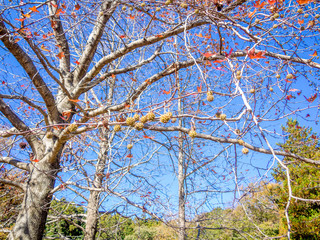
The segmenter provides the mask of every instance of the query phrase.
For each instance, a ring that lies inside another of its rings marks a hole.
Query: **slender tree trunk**
[[[34,165],[30,171],[30,176],[28,181],[26,185],[26,190],[20,213],[19,214],[12,232],[11,232],[8,239],[21,240],[38,240],[42,239],[45,227],[48,212],[50,204],[52,198],[52,194],[50,193],[54,186],[55,181],[58,171],[58,164],[53,165],[48,163],[48,161],[44,160],[37,163],[35,161]]]
[[[179,195],[179,240],[184,240],[186,239],[185,226],[185,176],[185,163],[183,149],[184,142],[183,141],[183,133],[179,131],[179,141],[178,168],[178,175]],[[179,80],[177,81],[178,87],[178,93],[179,97],[178,104],[178,111],[179,115],[181,115],[183,111],[182,110],[182,105],[180,95],[181,97],[181,91],[180,87]],[[179,127],[182,127],[182,120],[183,119],[179,118]]]
[[[84,240],[94,240],[96,235],[97,229],[97,225],[99,217],[100,191],[90,191],[90,194],[88,202],[87,211],[86,224]],[[97,164],[92,187],[97,188],[101,188],[102,186],[104,174],[105,167],[108,156],[108,141],[107,137],[108,137],[105,130],[101,130],[100,133],[103,134],[106,140],[102,141],[100,144],[100,151]]]

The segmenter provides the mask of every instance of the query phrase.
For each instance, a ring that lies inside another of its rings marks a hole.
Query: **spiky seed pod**
[[[212,102],[214,100],[214,96],[212,95],[207,95],[207,101]]]
[[[165,123],[167,123],[170,119],[170,117],[166,114],[164,114],[160,116],[160,122]]]
[[[133,118],[134,118],[135,121],[139,121],[140,117],[140,115],[139,114],[135,114]]]
[[[195,138],[197,135],[196,131],[194,130],[190,130],[189,133],[188,133],[191,138]]]
[[[279,13],[276,13],[272,16],[276,19],[280,17]]]
[[[127,147],[127,149],[131,150],[133,147],[133,145],[132,144],[128,144]]]
[[[213,95],[213,92],[212,91],[208,91],[207,94],[207,96],[209,96]]]
[[[305,14],[304,17],[304,18],[308,18],[310,15],[309,14]]]
[[[248,148],[244,147],[242,150],[243,155],[244,154],[248,154],[249,152]]]
[[[140,3],[142,4],[139,6],[144,7],[146,6],[146,3],[142,2],[144,3]]]
[[[300,14],[304,13],[303,12],[303,9],[301,8],[300,8],[296,11]]]
[[[200,14],[198,13],[200,12],[199,9],[197,9],[193,12],[196,14]]]
[[[316,14],[315,17],[316,19],[320,18],[320,15],[318,14]]]
[[[285,77],[288,79],[293,79],[294,78],[293,74],[289,74]]]
[[[170,118],[171,118],[173,114],[171,113],[173,112],[169,112],[165,114]]]
[[[269,89],[270,92],[273,92],[273,88],[271,86]]]
[[[117,132],[121,131],[121,125],[115,125],[114,127],[114,131]]]
[[[240,145],[244,145],[244,141],[242,139],[238,139],[238,142]]]
[[[68,130],[69,132],[73,132],[77,130],[78,126],[74,123],[72,123],[72,124],[68,126]]]
[[[140,122],[143,123],[147,123],[148,121],[148,120],[147,116],[143,116],[140,118]]]
[[[221,114],[220,117],[221,120],[225,120],[226,118],[226,114]]]
[[[250,91],[249,92],[253,94],[254,92],[255,94],[255,89],[250,89]]]
[[[131,12],[132,11],[135,9],[132,7],[129,8]]]
[[[126,120],[127,125],[130,126],[134,126],[135,122],[135,119],[131,117],[128,117]]]
[[[172,118],[171,121],[173,123],[175,123],[177,120],[177,118]]]
[[[156,8],[156,12],[158,12],[162,9],[159,7],[158,7]]]
[[[236,74],[236,75],[241,76],[241,71],[237,71]]]
[[[215,115],[217,118],[220,118],[221,114],[222,113],[218,111]]]
[[[125,6],[123,6],[122,9],[124,11],[128,8]]]
[[[167,0],[165,3],[165,5],[168,5],[172,2],[168,0]]]
[[[188,8],[188,4],[186,3],[181,3],[180,7],[186,9]]]
[[[46,138],[50,139],[53,138],[54,134],[50,131],[49,130],[46,134]]]
[[[281,77],[280,74],[277,74],[276,77],[278,79]]]
[[[155,118],[155,114],[152,112],[148,112],[150,113],[146,113],[148,114],[146,115],[148,120],[151,121],[153,121]]]
[[[143,129],[144,128],[144,124],[141,122],[137,122],[139,123],[136,123],[134,127],[139,131]]]
[[[237,135],[240,135],[241,131],[238,129],[235,130],[235,131]]]

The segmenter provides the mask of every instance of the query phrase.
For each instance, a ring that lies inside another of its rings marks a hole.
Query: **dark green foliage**
[[[67,202],[64,198],[59,201],[53,200],[51,204],[51,208],[49,212],[49,216],[46,227],[45,236],[50,238],[55,237],[59,238],[63,237],[67,237],[71,239],[83,239],[83,230],[80,228],[85,226],[84,221],[81,220],[84,218],[84,209],[78,206],[71,202]]]
[[[320,202],[309,202],[293,199],[290,204],[289,213],[291,223],[292,239],[319,239],[320,235]],[[308,199],[320,199],[320,168],[317,166],[309,164],[290,158],[285,157],[284,161],[287,165],[290,171],[292,194],[297,197]],[[315,133],[313,133],[311,128],[307,127],[301,127],[296,120],[289,120],[283,130],[286,135],[286,140],[284,144],[279,144],[282,150],[300,155],[301,156],[315,160],[320,160],[320,149],[319,140]],[[288,184],[285,170],[279,166],[274,171],[273,175],[277,182],[281,184],[283,188],[279,188],[277,199],[277,203],[280,209],[284,212],[288,199]],[[285,217],[282,220],[282,233],[287,232],[286,222]]]

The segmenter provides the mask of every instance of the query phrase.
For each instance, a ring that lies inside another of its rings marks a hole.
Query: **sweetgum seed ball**
[[[197,135],[196,131],[192,130],[189,132],[189,136],[192,138],[195,138]]]

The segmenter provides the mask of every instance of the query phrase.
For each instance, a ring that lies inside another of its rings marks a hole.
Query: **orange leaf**
[[[143,138],[150,139],[154,139],[154,136],[150,137],[146,135],[144,135]]]
[[[26,19],[24,18],[19,18],[21,19],[15,18],[15,20],[22,22]]]
[[[50,52],[50,50],[45,47],[43,43],[41,46],[41,48],[43,51],[47,51]]]
[[[254,7],[259,8],[261,8],[266,5],[266,2],[262,2],[261,5],[259,0],[255,2]]]
[[[297,0],[298,4],[299,4],[301,5],[306,4],[314,1],[312,0]]]
[[[214,63],[220,63],[226,61],[228,59],[219,59],[221,60],[216,60],[212,62]]]
[[[134,20],[135,18],[136,17],[130,14],[128,17],[125,18],[129,19]]]
[[[291,83],[293,82],[287,79],[285,79],[285,82],[290,83]]]
[[[164,90],[163,89],[163,93],[166,94],[170,94],[171,91],[169,89],[168,91]]]
[[[248,14],[248,17],[251,18],[254,14],[256,12],[256,8],[254,11]]]
[[[248,55],[250,59],[256,59],[267,58],[265,57],[264,56],[265,52],[262,51],[256,52],[254,48],[248,52]]]
[[[198,33],[200,34],[195,34],[195,36],[203,38],[206,38],[208,39],[212,36],[203,36],[202,33]]]
[[[309,56],[316,57],[317,55],[317,51],[313,51],[315,52],[311,55]]]
[[[78,60],[74,62],[77,64],[78,66],[80,63]]]
[[[308,102],[312,103],[317,97],[317,93],[315,94],[309,98],[307,98],[305,97]]]
[[[80,100],[78,99],[69,99],[70,102],[80,102]]]
[[[61,59],[65,56],[64,53],[65,52],[61,52],[57,54],[56,57],[59,57],[57,58]]]
[[[204,57],[208,58],[214,55],[212,52],[207,52],[203,54]]]
[[[197,87],[197,90],[200,94],[202,91],[202,85],[200,84],[201,85]]]
[[[120,38],[126,38],[126,35],[120,35]]]
[[[33,8],[28,8],[33,12],[39,12],[36,7],[36,6],[31,7]]]
[[[299,25],[300,24],[303,24],[304,23],[304,19],[300,20],[298,20]]]
[[[268,3],[271,5],[275,4],[277,1],[278,0],[268,0]]]
[[[30,161],[34,162],[39,162],[39,160],[37,159],[35,159]]]
[[[29,14],[21,14],[26,18],[30,18],[32,16]]]
[[[81,6],[77,3],[75,6],[75,10],[79,10]]]

